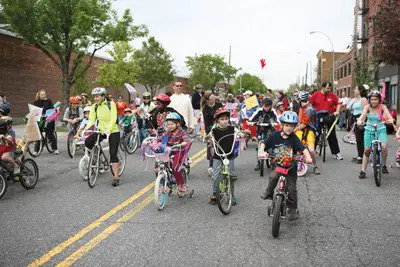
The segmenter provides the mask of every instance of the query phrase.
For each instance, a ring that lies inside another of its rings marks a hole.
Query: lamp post
[[[320,31],[311,31],[310,34],[320,33],[321,34],[326,36],[329,40],[331,44],[332,50],[332,92],[336,91],[335,90],[335,59],[334,48],[333,43],[330,37],[326,34]],[[322,72],[321,74],[321,82],[322,80]]]

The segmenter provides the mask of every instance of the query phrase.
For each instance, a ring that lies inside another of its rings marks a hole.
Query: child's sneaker
[[[209,195],[209,200],[210,198],[209,204],[214,205],[218,204],[217,203],[216,200],[216,196],[215,195],[211,195],[210,197]]]
[[[362,179],[366,178],[366,172],[365,171],[361,171],[359,175],[359,178]]]
[[[211,167],[208,168],[208,173],[209,177],[212,177],[213,172],[213,168]]]
[[[13,174],[16,175],[20,174],[20,170],[21,172],[20,167],[18,164],[15,168],[14,166]]]
[[[293,221],[298,219],[298,214],[297,209],[289,208],[288,211],[288,219],[289,221]]]
[[[234,206],[238,204],[237,200],[235,196],[232,196],[232,205]]]

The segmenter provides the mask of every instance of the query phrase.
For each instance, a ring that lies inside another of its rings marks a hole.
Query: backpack
[[[110,111],[111,111],[111,100],[107,100],[107,106]],[[95,121],[97,120],[97,114],[98,104],[96,104],[95,107],[96,118]],[[118,126],[119,122],[118,116],[117,115],[116,123]]]
[[[310,107],[312,108],[312,116],[311,116],[309,125],[307,127],[314,131],[314,133],[315,131],[316,133],[319,128],[319,122],[317,116],[317,112],[314,106],[310,106],[306,108],[308,109]]]
[[[78,118],[80,113],[81,107],[78,107],[74,113],[71,108],[70,106],[69,108],[69,113],[68,115],[69,119],[73,119]]]

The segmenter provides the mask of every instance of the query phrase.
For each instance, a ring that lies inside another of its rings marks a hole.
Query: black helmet
[[[0,114],[3,116],[8,116],[10,113],[10,109],[7,104],[3,103],[0,103]]]

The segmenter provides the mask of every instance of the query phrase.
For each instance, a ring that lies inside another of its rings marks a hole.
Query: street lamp
[[[329,40],[331,44],[332,48],[332,92],[336,92],[334,91],[335,87],[335,59],[334,48],[333,43],[330,37],[326,34],[320,31],[311,31],[310,34],[320,33],[321,34],[325,35]],[[321,81],[322,79],[322,72],[321,74]]]

